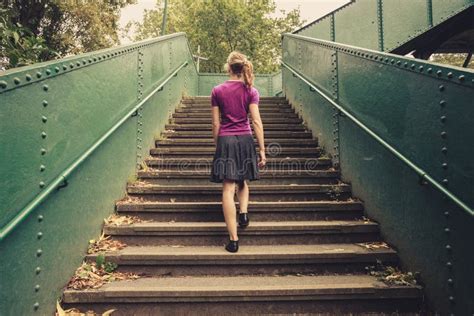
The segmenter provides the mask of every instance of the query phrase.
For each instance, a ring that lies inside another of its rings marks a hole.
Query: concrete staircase
[[[117,214],[137,216],[150,221],[117,226],[105,224],[104,233],[127,244],[124,249],[107,253],[106,260],[118,263],[118,271],[139,273],[141,278],[134,280],[115,281],[93,290],[65,290],[62,304],[67,308],[93,309],[98,313],[115,307],[114,315],[171,315],[316,314],[320,313],[361,315],[383,313],[418,314],[421,303],[421,288],[417,286],[399,286],[389,285],[368,274],[365,268],[379,261],[396,267],[398,260],[396,251],[389,247],[371,248],[364,245],[381,241],[378,224],[363,217],[363,204],[352,197],[350,185],[341,182],[339,171],[332,168],[331,160],[322,154],[317,142],[284,98],[261,98],[260,109],[265,130],[268,164],[261,172],[261,180],[250,183],[250,226],[239,232],[241,249],[235,254],[227,253],[223,248],[228,239],[219,200],[221,186],[208,181],[214,148],[211,133],[210,101],[208,97],[184,98],[179,106],[146,162],[147,168],[138,172],[138,180],[127,187],[127,197],[116,204]],[[96,255],[88,255],[87,260],[95,260]]]

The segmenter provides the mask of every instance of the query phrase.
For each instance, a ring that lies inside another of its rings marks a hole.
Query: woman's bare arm
[[[252,118],[252,123],[259,147],[259,151],[260,157],[259,166],[262,167],[265,165],[266,161],[265,149],[264,140],[264,135],[263,124],[260,115],[259,108],[257,104],[252,103],[249,106],[250,113]]]
[[[220,126],[220,114],[219,107],[217,106],[212,106],[212,131],[214,142],[216,145],[217,143],[217,139]]]

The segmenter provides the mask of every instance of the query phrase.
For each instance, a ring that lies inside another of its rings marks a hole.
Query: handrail
[[[22,222],[25,218],[55,190],[60,187],[62,183],[67,183],[67,177],[83,162],[112,134],[126,121],[147,101],[157,92],[162,90],[163,86],[167,84],[182,68],[188,65],[188,61],[186,61],[179,66],[155,88],[145,97],[129,111],[105,133],[90,147],[77,159],[56,178],[38,195],[29,203],[11,220],[0,230],[0,241],[2,240]]]
[[[444,187],[423,170],[403,155],[369,128],[363,123],[328,96],[296,70],[289,65],[282,61],[281,64],[304,82],[312,89],[317,92],[333,106],[342,113],[363,130],[367,133],[380,144],[387,149],[400,160],[412,169],[419,175],[421,180],[426,180],[437,189],[470,215],[474,217],[474,210],[472,209],[458,198],[452,193],[444,188]]]

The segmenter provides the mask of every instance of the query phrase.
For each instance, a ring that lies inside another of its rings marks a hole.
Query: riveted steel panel
[[[327,16],[315,23],[300,31],[298,34],[305,36],[321,39],[327,40],[331,40],[331,20],[330,16]]]
[[[378,30],[377,7],[377,1],[373,0],[356,0],[354,4],[350,5],[339,11],[335,12],[335,38],[336,42],[363,47],[376,50],[379,48],[378,41]]]
[[[451,17],[470,6],[474,5],[474,0],[448,0],[450,1],[442,0],[432,0],[433,10],[433,20],[434,24],[438,24]]]
[[[124,197],[127,180],[133,181],[137,165],[147,153],[156,136],[183,95],[197,95],[197,74],[184,34],[180,33],[133,44],[12,70],[0,77],[0,116],[9,122],[1,125],[1,156],[2,206],[0,214],[2,234],[6,223],[15,215],[23,214],[23,207],[42,191],[37,187],[39,180],[45,179],[46,186],[87,151],[114,126],[119,126],[67,177],[67,187],[52,190],[45,200],[20,220],[0,242],[0,315],[52,315],[63,287],[83,260],[89,239],[98,238],[103,219],[113,212],[115,201]],[[168,83],[141,105],[132,117],[128,117],[120,126],[116,124],[154,89],[169,78]],[[176,68],[186,62],[188,66],[180,69],[175,77],[170,76]],[[16,77],[26,78],[16,85]],[[40,151],[43,146],[46,150],[43,156]],[[47,137],[42,138],[42,130]],[[168,42],[180,42],[175,45]]]
[[[472,101],[474,97],[474,73],[470,71],[334,43],[290,35],[284,35],[284,49],[298,47],[298,41],[312,42],[314,50],[332,49],[336,51],[337,95],[327,95],[402,154],[420,167],[469,206],[474,207],[472,148],[474,137]],[[420,272],[428,304],[440,314],[470,314],[474,309],[474,303],[468,298],[474,279],[474,274],[470,265],[473,259],[472,244],[473,217],[442,193],[430,185],[421,185],[420,175],[347,117],[342,115],[338,123],[340,165],[343,180],[351,183],[355,197],[363,199],[369,217],[379,222],[384,239],[398,249],[404,270]],[[286,96],[318,138],[321,145],[332,155],[336,154],[330,146],[334,136],[329,133],[337,131],[328,124],[334,119],[334,113],[326,109],[330,104],[315,91],[310,90],[308,85],[285,66],[283,70],[283,85]],[[295,53],[284,51],[282,55],[292,57],[282,60],[320,90],[325,84],[324,75],[331,77],[329,72],[313,77]]]
[[[404,0],[391,0],[387,1],[383,1],[382,9],[383,15],[383,29],[384,51],[390,51],[401,45],[410,39],[424,32],[430,28],[430,24],[428,14],[428,1],[424,0],[408,2]]]

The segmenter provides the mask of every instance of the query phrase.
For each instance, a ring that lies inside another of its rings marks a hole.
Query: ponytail
[[[253,71],[253,64],[249,61],[246,58],[243,63],[243,75],[246,86],[250,89],[253,85],[254,76]]]
[[[253,64],[249,61],[245,55],[236,51],[232,51],[229,55],[227,59],[227,63],[224,65],[227,71],[231,72],[239,77],[242,76],[247,87],[249,90],[253,85],[254,77],[253,68]]]

